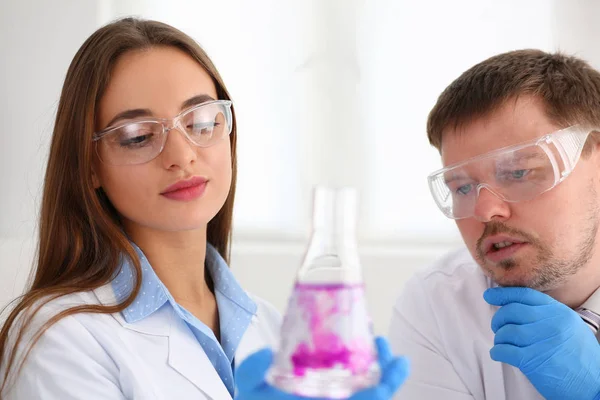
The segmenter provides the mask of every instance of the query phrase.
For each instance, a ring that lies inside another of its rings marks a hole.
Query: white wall
[[[377,332],[386,332],[393,300],[409,276],[461,242],[453,223],[440,215],[427,192],[425,175],[439,166],[438,155],[426,144],[424,119],[440,91],[466,68],[493,54],[517,48],[532,47],[576,52],[599,66],[600,54],[593,39],[599,34],[596,22],[600,7],[595,1],[547,0],[462,0],[458,1],[360,0],[259,0],[253,1],[159,0],[0,0],[0,122],[0,186],[5,196],[0,197],[0,305],[21,292],[27,276],[34,248],[36,213],[53,119],[63,78],[71,58],[83,40],[101,24],[117,16],[132,14],[164,20],[193,35],[213,58],[235,99],[239,120],[240,177],[232,267],[244,286],[284,310],[307,237],[310,186],[319,182],[351,184],[362,189],[360,242],[369,304]]]
[[[88,35],[94,31],[98,24],[98,6],[95,1],[64,0],[52,1],[26,0],[0,0],[0,148],[0,185],[2,192],[0,199],[0,306],[21,292],[31,264],[36,218],[49,142],[63,79],[72,57]]]

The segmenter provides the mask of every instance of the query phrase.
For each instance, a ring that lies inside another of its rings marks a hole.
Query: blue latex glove
[[[575,311],[545,294],[529,288],[513,287],[487,289],[484,293],[484,298],[489,304],[501,307],[492,318],[492,329],[495,334],[494,347],[490,350],[491,359],[518,367],[534,386],[546,399],[575,400],[600,400],[600,345],[590,329]]]
[[[238,393],[235,400],[299,400],[304,399],[319,400],[319,399],[303,397],[283,392],[269,385],[265,380],[265,375],[272,362],[273,357],[272,350],[264,349],[251,355],[237,368],[235,376]],[[387,400],[391,398],[408,376],[409,369],[407,359],[400,357],[396,358],[391,354],[388,343],[384,338],[377,338],[376,342],[382,374],[380,384],[372,388],[366,389],[353,395],[349,400]]]

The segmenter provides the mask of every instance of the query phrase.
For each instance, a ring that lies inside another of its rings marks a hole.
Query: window
[[[238,235],[245,238],[261,235],[267,238],[300,237],[306,233],[309,222],[311,186],[317,183],[357,186],[361,191],[360,237],[367,242],[459,242],[455,225],[438,211],[428,191],[426,175],[440,167],[439,155],[426,141],[425,124],[427,115],[440,92],[465,69],[494,54],[513,49],[532,47],[551,50],[556,42],[553,21],[554,9],[544,0],[524,2],[513,0],[500,2],[475,0],[414,2],[406,0],[334,1],[310,0],[282,2],[276,0],[178,1],[113,1],[107,13],[112,17],[133,13],[173,24],[197,39],[214,60],[233,96],[239,120],[239,176],[235,222]]]

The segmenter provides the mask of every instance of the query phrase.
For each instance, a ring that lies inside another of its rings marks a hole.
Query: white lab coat
[[[172,307],[164,306],[148,317],[135,323],[128,324],[120,314],[78,314],[62,319],[46,331],[27,358],[21,372],[9,387],[7,392],[0,396],[3,400],[67,400],[74,399],[97,400],[138,399],[143,400],[166,399],[173,400],[194,399],[230,400],[231,396],[192,332],[182,320],[176,316]],[[264,347],[276,347],[281,321],[279,313],[269,304],[258,298],[251,296],[257,305],[257,312],[243,336],[235,355],[235,361],[237,365],[250,354]],[[114,296],[110,284],[93,291],[66,296],[47,305],[35,319],[34,326],[26,331],[28,340],[41,324],[60,310],[78,304],[114,304]],[[19,349],[18,363],[22,355],[23,344]]]
[[[464,247],[444,257],[433,265],[418,272],[406,284],[394,308],[390,331],[390,342],[393,352],[407,356],[412,364],[409,377],[394,399],[403,400],[543,400],[541,396],[521,371],[510,365],[497,362],[491,359],[489,351],[494,346],[494,334],[491,328],[491,321],[498,308],[485,302],[483,292],[494,284],[482,271]]]

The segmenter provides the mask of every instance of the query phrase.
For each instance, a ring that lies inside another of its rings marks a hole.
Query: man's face
[[[596,150],[590,156],[581,158],[571,175],[559,185],[529,201],[514,203],[504,201],[485,188],[480,189],[473,217],[457,220],[457,225],[468,249],[486,273],[500,286],[527,286],[542,291],[549,291],[555,289],[589,266],[596,249],[596,237],[600,220],[600,207],[597,196],[600,191],[599,156]],[[444,166],[451,165],[494,150],[532,140],[564,128],[550,121],[544,111],[543,104],[536,98],[523,96],[509,101],[486,117],[477,119],[455,130],[444,131],[441,151]]]

